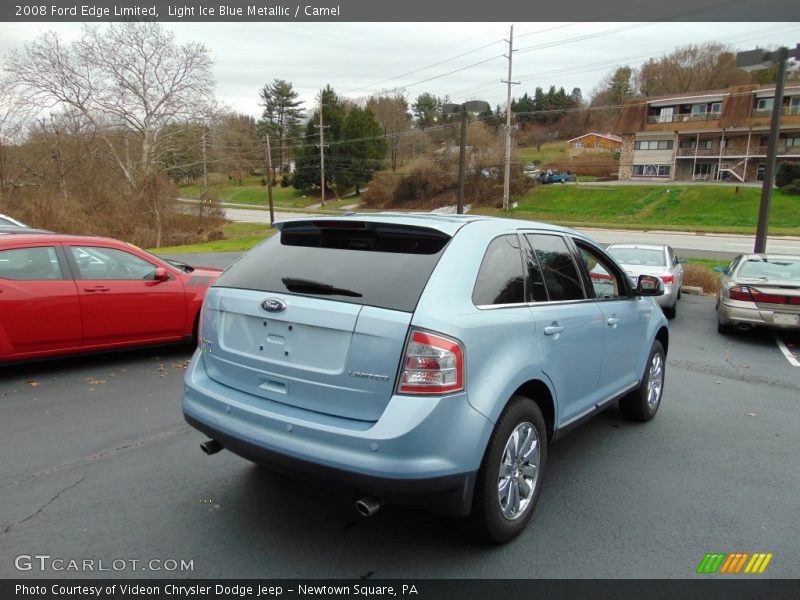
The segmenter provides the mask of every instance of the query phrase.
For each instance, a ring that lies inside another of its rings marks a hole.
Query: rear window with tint
[[[450,239],[447,234],[428,228],[369,222],[320,220],[286,224],[281,232],[254,249],[222,274],[215,283],[215,287],[227,287],[277,293],[291,293],[409,312],[413,311],[430,276]],[[326,291],[320,290],[323,285],[332,286]]]

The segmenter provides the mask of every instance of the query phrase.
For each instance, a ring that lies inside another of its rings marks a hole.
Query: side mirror
[[[154,274],[154,280],[159,281],[165,281],[169,279],[169,273],[167,269],[163,267],[156,267]]]
[[[659,277],[647,275],[640,275],[638,278],[637,286],[635,290],[636,295],[641,296],[659,296],[664,294],[664,289],[663,282]]]

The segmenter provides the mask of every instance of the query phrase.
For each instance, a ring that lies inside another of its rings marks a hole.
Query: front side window
[[[592,249],[579,244],[578,246],[579,252],[590,278],[593,293],[596,299],[611,299],[625,296],[625,288],[620,277],[607,260]]]
[[[524,277],[518,239],[516,235],[504,235],[492,240],[487,249],[480,268],[472,295],[473,303],[477,306],[482,306],[525,303],[524,286]]]
[[[155,278],[155,266],[148,262],[128,252],[117,249],[91,246],[70,246],[69,249],[78,268],[80,279],[142,280],[151,280]]]
[[[0,251],[0,278],[19,280],[51,280],[64,278],[55,248],[51,246],[45,247],[33,247],[4,250]]]
[[[566,241],[561,236],[545,234],[527,234],[526,237],[532,248],[538,261],[544,280],[549,300],[556,301],[583,300],[585,296],[578,270]]]

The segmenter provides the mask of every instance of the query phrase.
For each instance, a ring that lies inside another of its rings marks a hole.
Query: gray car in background
[[[664,282],[664,294],[655,299],[669,319],[676,317],[678,299],[680,299],[684,276],[684,260],[677,257],[673,249],[667,245],[635,244],[612,244],[607,247],[608,253],[625,269],[632,282],[636,282],[640,275],[658,276]]]
[[[720,284],[720,289],[717,301],[718,329],[719,333],[731,333],[737,330],[747,330],[755,326],[762,326],[781,329],[800,330],[800,256],[772,254],[749,254],[736,257],[726,270]]]
[[[4,214],[0,214],[0,227],[28,227],[25,224],[9,216]]]

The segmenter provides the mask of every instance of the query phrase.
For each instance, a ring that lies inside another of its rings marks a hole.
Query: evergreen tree
[[[353,107],[348,113],[342,124],[342,138],[340,156],[340,166],[337,173],[336,183],[337,189],[341,192],[352,186],[358,194],[362,186],[371,180],[375,172],[379,169],[387,151],[387,145],[380,126],[372,112],[368,108]]]
[[[294,136],[299,128],[299,124],[304,116],[303,109],[299,107],[303,102],[298,99],[298,94],[293,88],[292,83],[276,78],[272,83],[264,86],[259,93],[264,108],[262,119],[259,123],[260,130],[276,138],[279,156],[279,172],[284,173],[284,166],[288,161],[285,151],[286,140]]]

